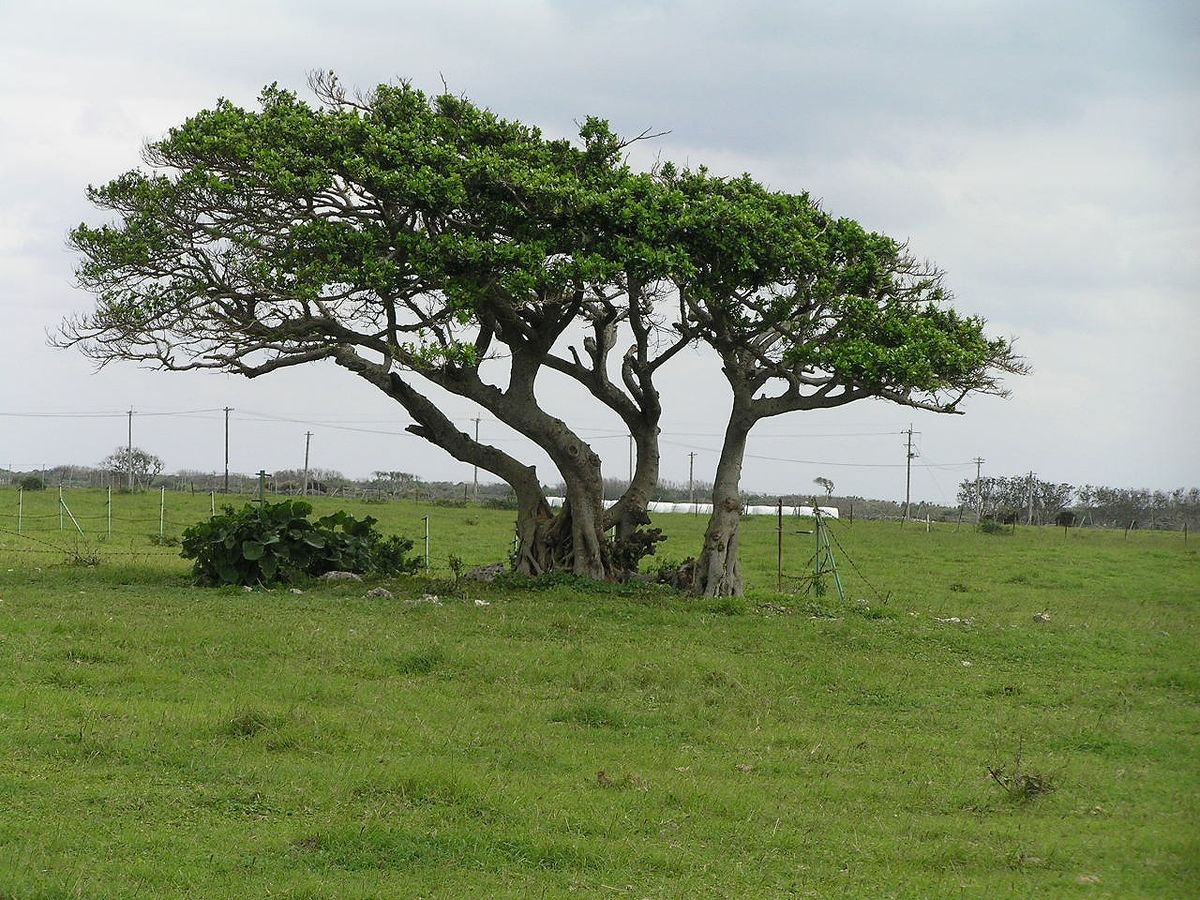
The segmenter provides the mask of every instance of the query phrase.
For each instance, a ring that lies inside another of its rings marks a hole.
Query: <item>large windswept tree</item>
[[[1006,342],[985,338],[981,322],[946,309],[938,272],[919,267],[896,242],[822,213],[807,197],[768,192],[750,178],[723,180],[666,166],[654,173],[633,173],[624,160],[624,143],[600,119],[585,120],[577,142],[555,140],[447,94],[432,97],[401,83],[350,97],[330,74],[314,77],[315,106],[276,86],[264,90],[258,111],[221,101],[145,149],[146,167],[88,191],[95,205],[115,215],[108,225],[79,225],[70,238],[83,257],[78,280],[98,297],[95,310],[65,322],[59,339],[102,362],[138,359],[168,370],[211,369],[254,377],[296,365],[329,360],[398,401],[414,422],[408,430],[507,481],[518,497],[519,572],[565,571],[599,578],[625,578],[661,536],[647,526],[646,506],[659,474],[657,377],[662,366],[690,342],[704,341],[718,353],[733,392],[733,406],[714,489],[714,511],[694,580],[701,593],[738,593],[737,531],[741,463],[750,429],[764,417],[874,397],[949,412],[970,392],[997,391],[996,373],[1020,369]],[[539,403],[537,381],[546,371],[573,379],[622,420],[637,444],[637,467],[622,497],[606,510],[600,458],[571,426]],[[542,449],[560,472],[568,501],[560,513],[551,512],[532,465],[462,432],[428,394],[430,385],[476,403]]]
[[[721,180],[702,170],[680,172],[667,166],[662,179],[683,195],[675,238],[687,249],[677,276],[687,330],[716,350],[732,392],[732,405],[714,481],[713,511],[693,574],[693,590],[704,595],[741,594],[743,582],[738,555],[741,471],[747,440],[756,422],[794,411],[834,408],[871,397],[941,413],[957,413],[963,399],[974,393],[1004,393],[999,376],[1026,370],[1007,341],[986,336],[982,318],[962,316],[949,307],[941,271],[912,257],[903,245],[884,235],[869,233],[853,220],[829,216],[806,196],[771,192],[749,177]]]
[[[411,431],[508,481],[518,496],[519,569],[533,574],[558,569],[601,578],[623,577],[656,538],[639,531],[658,471],[656,370],[684,344],[678,332],[665,337],[655,315],[655,290],[665,270],[664,255],[647,241],[661,188],[651,176],[633,174],[621,159],[624,146],[600,120],[586,120],[578,145],[551,139],[448,94],[430,98],[407,85],[381,86],[367,96],[349,97],[330,75],[312,81],[321,103],[314,107],[273,86],[264,91],[258,112],[224,102],[195,116],[144,150],[149,171],[133,171],[88,192],[94,204],[118,216],[110,225],[77,227],[71,240],[84,256],[78,280],[99,297],[96,310],[65,322],[61,340],[101,361],[144,360],[169,370],[216,369],[253,377],[294,365],[329,359],[399,401],[414,421]],[[538,375],[548,366],[578,381],[625,420],[638,444],[638,469],[624,498],[606,512],[599,456],[565,422],[542,409],[535,392]],[[474,402],[545,450],[567,485],[567,508],[553,516],[532,466],[463,434],[426,394],[421,380]],[[610,369],[619,325],[635,336],[615,378]],[[576,325],[590,331],[579,350],[555,351]],[[502,379],[487,379],[484,366],[491,359],[507,360]],[[618,553],[604,536],[617,527]]]

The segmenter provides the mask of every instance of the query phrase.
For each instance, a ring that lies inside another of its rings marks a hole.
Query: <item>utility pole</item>
[[[980,457],[976,457],[973,461],[976,466],[975,493],[977,518],[977,525],[981,520],[982,503],[981,488],[981,467],[985,460]]]
[[[231,407],[224,407],[225,420],[224,443],[224,473],[223,492],[227,494],[229,491],[229,415],[231,411]]]
[[[306,434],[304,463],[303,482],[302,492],[304,496],[307,496],[309,480],[309,455],[311,438],[313,433],[309,430]]]
[[[473,465],[473,501],[477,506],[478,502],[478,465]],[[477,415],[474,419],[475,429],[475,441],[478,445],[479,439],[479,430],[481,417]]]
[[[1032,525],[1033,499],[1033,494],[1034,474],[1031,470],[1028,475],[1027,487],[1028,497],[1028,502],[1027,525]]]
[[[694,460],[697,452],[691,451],[689,454],[689,502],[693,508],[693,512],[695,512],[694,476]]]
[[[132,406],[128,412],[128,429],[127,452],[128,488],[132,493],[134,476],[133,471],[132,442],[132,419],[134,412]]]
[[[911,497],[911,461],[917,455],[913,452],[912,441],[914,432],[911,423],[906,432],[900,432],[907,435],[906,454],[906,498],[904,506],[904,514],[903,519],[905,522],[909,518]]]

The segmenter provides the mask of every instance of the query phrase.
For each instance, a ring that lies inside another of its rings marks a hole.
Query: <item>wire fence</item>
[[[62,487],[27,491],[21,488],[0,491],[0,558],[11,554],[30,557],[55,557],[76,564],[96,564],[107,558],[175,560],[180,558],[180,535],[185,529],[231,505],[237,505],[249,499],[245,494],[174,492],[165,489],[137,492]],[[461,561],[453,552],[435,553],[427,515],[405,523],[415,533],[410,535],[425,570],[432,573],[450,573],[461,567]],[[262,499],[277,500],[286,496],[263,491]]]
[[[127,493],[113,490],[61,489],[40,491],[0,490],[0,558],[52,559],[88,566],[106,559],[180,560],[180,535],[187,527],[247,497],[217,493],[180,495],[167,490]],[[856,556],[864,551],[845,536],[853,533],[853,521],[822,516],[815,519],[780,515],[773,530],[777,551],[775,586],[782,593],[822,595],[830,581],[852,586],[856,598],[882,604],[890,598],[888,586],[869,576]],[[500,561],[516,549],[512,536],[505,538],[491,530],[465,545],[460,532],[431,528],[430,517],[453,516],[460,508],[432,505],[406,509],[384,516],[414,542],[413,554],[422,560],[424,571],[434,575],[460,574],[465,566],[486,565]],[[938,522],[929,518],[898,523],[898,527],[925,533],[976,529],[974,521]],[[742,543],[748,551],[751,532],[757,544],[765,532],[757,528],[743,534]],[[472,525],[478,525],[478,517],[467,509]]]

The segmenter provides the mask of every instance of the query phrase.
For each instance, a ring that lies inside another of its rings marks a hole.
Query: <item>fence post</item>
[[[782,562],[783,552],[783,500],[779,497],[777,511],[777,591],[782,594],[783,586]]]
[[[215,491],[210,491],[210,499],[211,515],[215,518]]]
[[[63,498],[63,490],[61,481],[58,487],[58,493],[59,507],[58,511],[59,527],[60,531],[64,530],[64,520],[63,507],[64,503]]]
[[[430,564],[430,542],[429,515],[422,516],[424,527],[424,568],[428,571]]]
[[[107,490],[107,503],[106,507],[107,515],[107,537],[111,540],[112,534],[112,489],[110,484]]]
[[[23,530],[23,487],[19,486],[18,493],[18,503],[17,526],[18,534],[21,534]]]
[[[160,488],[160,526],[159,531],[160,543],[164,536],[165,516],[165,485]]]

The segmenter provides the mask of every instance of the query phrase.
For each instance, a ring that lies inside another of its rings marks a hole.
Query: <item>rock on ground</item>
[[[466,572],[463,577],[466,580],[476,581],[489,583],[494,581],[498,577],[506,572],[509,567],[504,563],[499,562],[493,564],[478,566],[471,569]]]
[[[319,576],[321,580],[330,581],[347,581],[362,582],[362,577],[355,573],[334,570]]]

